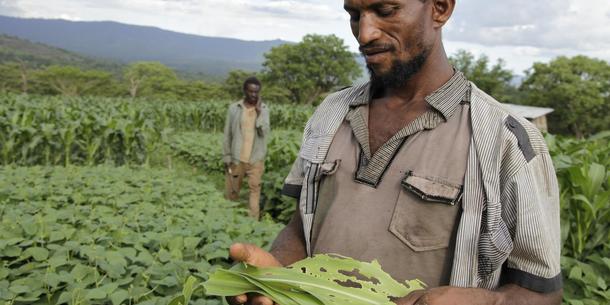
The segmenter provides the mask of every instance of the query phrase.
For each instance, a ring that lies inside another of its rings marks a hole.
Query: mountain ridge
[[[223,75],[234,69],[254,71],[261,69],[265,54],[273,47],[290,42],[280,40],[258,41],[250,41],[231,38],[202,36],[165,30],[157,27],[132,25],[111,21],[70,21],[58,19],[34,19],[0,16],[0,33],[63,49],[90,57],[110,60],[125,63],[137,61],[157,61],[176,69],[194,73],[202,73],[210,75]]]

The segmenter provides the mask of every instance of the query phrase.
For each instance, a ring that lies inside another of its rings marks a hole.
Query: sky
[[[335,0],[111,0],[0,0],[0,15],[31,18],[67,19],[77,21],[115,21],[130,24],[152,26],[184,33],[251,40],[268,40],[279,39],[297,42],[307,33],[334,34],[342,38],[352,51],[357,52],[357,43],[350,31],[348,14],[343,10],[343,2]],[[505,67],[520,75],[535,62],[547,62],[559,55],[570,56],[581,54],[610,61],[610,0],[457,0],[456,8],[450,22],[445,26],[443,34],[445,47],[450,55],[463,48],[477,55],[485,54],[494,62],[500,57],[506,62]]]

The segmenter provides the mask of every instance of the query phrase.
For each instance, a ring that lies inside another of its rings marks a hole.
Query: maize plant
[[[144,164],[150,162],[150,155],[161,143],[162,133],[170,130],[215,132],[222,131],[229,102],[224,101],[188,102],[172,102],[141,100],[82,97],[44,97],[11,95],[0,95],[0,162],[5,165],[14,164],[26,166],[37,165],[45,165]],[[270,105],[272,128],[302,128],[314,108],[306,106],[280,105]]]

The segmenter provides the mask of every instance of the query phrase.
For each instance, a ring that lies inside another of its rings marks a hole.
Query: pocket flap
[[[405,178],[401,181],[401,185],[406,189],[413,193],[425,201],[438,202],[454,205],[458,203],[461,199],[463,189],[461,185],[457,185],[432,177],[425,177],[416,175],[412,172],[408,172]]]

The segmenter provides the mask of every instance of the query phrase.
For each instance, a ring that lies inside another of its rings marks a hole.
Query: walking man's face
[[[365,58],[373,82],[378,82],[385,87],[398,87],[419,71],[425,62],[434,43],[431,22],[431,0],[344,0],[344,7],[350,16],[350,24],[352,32],[358,41],[361,52]]]
[[[258,101],[260,90],[260,86],[259,86],[255,84],[247,84],[247,85],[244,91],[245,95],[245,101],[251,104],[256,104]]]

